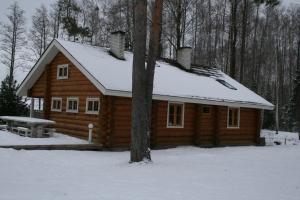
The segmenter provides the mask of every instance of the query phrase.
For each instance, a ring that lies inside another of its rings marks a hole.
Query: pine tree
[[[29,112],[28,106],[26,104],[22,99],[23,98],[16,95],[17,87],[17,83],[15,80],[10,88],[10,86],[9,81],[10,83],[10,79],[8,75],[2,82],[0,92],[0,116],[6,115],[13,116],[27,116]]]

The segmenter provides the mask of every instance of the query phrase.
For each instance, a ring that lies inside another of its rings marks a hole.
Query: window
[[[184,119],[184,104],[180,103],[175,103],[169,102],[168,106],[168,110],[167,127],[170,128],[183,128],[184,124],[183,125]]]
[[[240,108],[230,108],[229,106],[228,111],[227,128],[239,128],[240,118]]]
[[[98,98],[87,98],[86,103],[86,113],[89,114],[98,114],[100,109],[100,99]]]
[[[211,107],[207,106],[203,106],[205,107],[202,107],[202,113],[205,114],[210,114],[211,112]]]
[[[53,96],[51,103],[51,111],[61,112],[62,110],[62,98],[54,97]]]
[[[216,81],[217,81],[226,87],[233,90],[237,90],[237,88],[236,88],[224,80],[220,79],[216,79]]]
[[[68,112],[77,113],[78,111],[79,101],[78,97],[70,97],[68,98],[67,99],[67,107],[66,111]]]
[[[57,68],[57,79],[67,79],[68,77],[68,65],[66,64],[64,65],[58,65]]]

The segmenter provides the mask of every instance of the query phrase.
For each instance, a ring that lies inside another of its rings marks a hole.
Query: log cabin
[[[22,96],[43,99],[43,118],[56,121],[55,129],[62,133],[81,138],[88,139],[88,124],[92,123],[94,127],[93,132],[93,142],[100,144],[108,148],[126,148],[130,147],[131,115],[132,66],[133,54],[124,50],[124,32],[113,32],[110,38],[110,48],[97,47],[58,39],[54,39],[21,84],[16,94]],[[157,147],[186,145],[209,146],[240,145],[255,145],[259,142],[263,110],[271,110],[274,106],[258,95],[228,76],[217,68],[195,65],[191,63],[191,48],[186,47],[178,50],[176,61],[161,59],[156,62],[153,95],[151,147]]]

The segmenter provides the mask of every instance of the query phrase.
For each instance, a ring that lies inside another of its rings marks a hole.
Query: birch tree
[[[32,26],[30,30],[30,33],[29,37],[32,43],[32,49],[35,55],[36,59],[36,60],[40,57],[47,47],[50,41],[50,24],[48,16],[48,12],[47,8],[43,5],[41,7],[36,9],[35,13],[32,17]]]

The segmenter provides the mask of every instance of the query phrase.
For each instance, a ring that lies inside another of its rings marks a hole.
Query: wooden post
[[[260,134],[263,124],[264,110],[257,110],[257,131],[256,138],[256,142],[259,146],[260,142]]]
[[[152,106],[152,118],[151,133],[150,140],[151,148],[155,148],[153,147],[157,146],[157,128],[156,130],[157,124],[157,109],[158,103],[155,101],[153,101]]]
[[[214,115],[215,113],[214,120],[214,145],[217,146],[220,144],[219,139],[219,125],[220,127],[219,120],[219,106],[216,106],[214,107],[215,109]]]
[[[196,145],[200,145],[201,141],[200,135],[201,131],[201,113],[202,115],[201,108],[202,108],[201,105],[197,104],[195,104],[196,108],[196,113],[195,113],[196,115],[194,123],[195,123],[194,136],[194,144]]]
[[[46,77],[46,82],[44,94],[44,106],[43,104],[44,108],[43,110],[44,112],[44,116],[42,116],[46,119],[48,119],[50,118],[51,104],[51,67],[52,66],[48,65],[47,64],[45,73]]]
[[[114,102],[114,97],[110,96],[108,97],[107,108],[107,129],[106,133],[109,138],[109,147],[112,147],[113,145],[113,135],[114,119],[114,107],[115,109]]]
[[[30,110],[30,117],[33,118],[34,116],[34,97],[31,97],[31,101]]]

